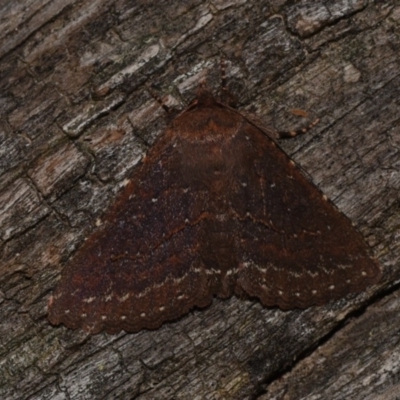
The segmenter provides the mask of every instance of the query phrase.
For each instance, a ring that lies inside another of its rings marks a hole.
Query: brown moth
[[[120,331],[135,332],[145,328],[152,329],[186,314],[193,308],[209,306],[214,296],[227,299],[234,294],[241,297],[257,298],[265,307],[277,306],[284,310],[320,305],[362,290],[380,279],[381,272],[376,260],[370,258],[368,246],[347,218],[306,178],[295,164],[276,144],[273,138],[244,115],[215,98],[205,87],[201,86],[197,96],[158,139],[133,173],[130,182],[122,191],[105,217],[103,225],[89,238],[63,270],[60,282],[49,301],[48,318],[53,325],[63,324],[72,329],[81,328],[92,333],[103,331],[114,334]]]

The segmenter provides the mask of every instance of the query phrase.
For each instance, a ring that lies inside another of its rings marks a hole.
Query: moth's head
[[[213,106],[220,102],[215,98],[215,97],[211,91],[207,86],[205,80],[202,80],[199,85],[199,86],[197,90],[196,97],[192,102],[192,104],[196,104],[198,106]]]

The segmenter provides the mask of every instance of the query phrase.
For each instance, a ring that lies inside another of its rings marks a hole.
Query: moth
[[[279,148],[273,135],[244,115],[216,97],[202,84],[195,99],[173,121],[151,148],[132,174],[129,184],[123,189],[106,215],[102,226],[92,234],[62,271],[61,278],[48,304],[48,318],[53,325],[63,324],[72,329],[81,328],[93,334],[102,331],[113,333],[121,331],[136,332],[142,329],[154,329],[186,314],[195,307],[203,308],[211,304],[213,297],[228,298],[234,294],[241,297],[258,299],[265,307],[278,307],[284,310],[320,305],[362,290],[380,279],[381,271],[361,235],[347,218],[304,175],[295,163]]]

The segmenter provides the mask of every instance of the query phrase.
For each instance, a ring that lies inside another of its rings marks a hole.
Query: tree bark
[[[90,2],[39,0],[27,4],[6,0],[0,6],[0,142],[0,344],[0,399],[251,399],[393,399],[398,396],[400,307],[398,281],[400,277],[399,204],[400,175],[399,136],[400,61],[399,42],[400,5],[396,1],[348,0],[315,2],[222,0],[169,2],[95,0]],[[282,148],[299,164],[317,186],[354,222],[379,260],[384,275],[380,283],[363,293],[320,307],[285,312],[278,309],[265,309],[256,301],[215,299],[212,305],[152,331],[129,334],[89,336],[83,332],[50,325],[46,317],[47,301],[64,265],[91,232],[145,152],[168,123],[164,112],[145,89],[153,84],[169,104],[184,107],[193,96],[200,80],[207,75],[208,84],[217,93],[219,86],[219,58],[226,59],[229,90],[238,97],[240,107],[280,130],[296,129],[304,123],[288,111],[301,108],[320,118],[320,123],[305,135],[281,143]]]

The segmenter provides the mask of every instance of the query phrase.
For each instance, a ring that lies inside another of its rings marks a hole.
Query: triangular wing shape
[[[113,333],[123,330],[133,332],[146,328],[156,328],[164,322],[178,318],[194,307],[202,307],[211,303],[213,294],[225,298],[234,293],[258,298],[266,306],[278,306],[284,309],[322,304],[360,290],[380,279],[380,270],[376,261],[370,258],[368,247],[348,219],[333,206],[313,184],[309,182],[284,152],[255,125],[236,111],[216,101],[208,91],[204,91],[174,122],[148,153],[106,216],[103,226],[90,237],[63,271],[60,283],[49,302],[49,320],[54,324],[62,323],[71,328],[82,328],[93,333],[104,330]]]

